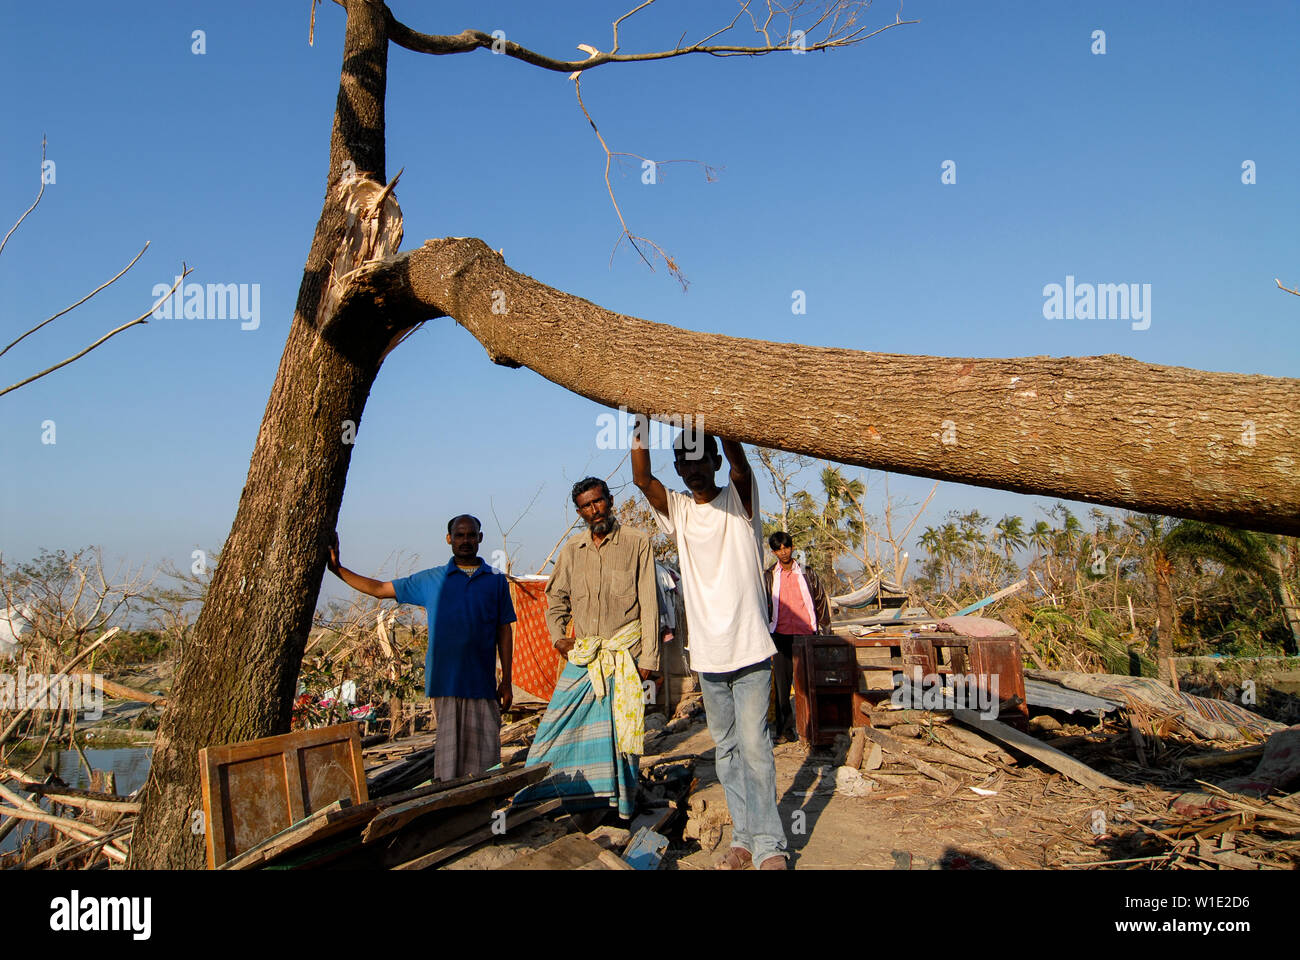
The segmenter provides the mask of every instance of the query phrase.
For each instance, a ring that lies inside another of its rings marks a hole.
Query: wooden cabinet
[[[840,637],[815,635],[793,637],[793,671],[794,677],[796,730],[801,741],[817,746],[832,743],[837,733],[847,732],[854,723],[854,700],[858,685],[859,674],[854,645]]]
[[[801,741],[814,747],[832,744],[836,735],[870,723],[865,710],[890,697],[897,674],[920,675],[924,683],[948,685],[953,674],[974,676],[981,689],[988,690],[996,684],[999,719],[1023,728],[1028,716],[1019,643],[1017,637],[967,638],[934,631],[905,630],[894,633],[864,637],[811,635],[793,637],[793,671],[796,730]],[[878,680],[882,673],[890,678],[887,684]],[[974,692],[963,686],[964,694]]]

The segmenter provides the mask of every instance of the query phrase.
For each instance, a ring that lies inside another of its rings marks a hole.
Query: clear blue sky
[[[694,158],[723,169],[713,184],[695,167],[673,166],[651,187],[633,170],[615,182],[631,225],[676,256],[691,281],[689,293],[623,248],[608,265],[618,226],[601,177],[603,157],[565,77],[485,52],[437,58],[391,49],[387,115],[389,175],[405,167],[399,190],[408,248],[431,236],[476,236],[503,250],[511,267],[615,310],[696,330],[880,351],[960,356],[1123,354],[1156,363],[1294,377],[1300,353],[1300,302],[1272,285],[1300,283],[1300,124],[1300,8],[1294,3],[1015,3],[906,0],[903,16],[921,20],[834,54],[610,65],[585,75],[583,97],[613,148],[663,159]],[[41,134],[47,134],[57,180],[0,257],[0,309],[6,342],[118,271],[147,239],[152,248],[126,279],[0,358],[4,385],[61,358],[147,307],[151,290],[189,263],[196,282],[261,284],[261,328],[245,332],[237,320],[161,320],[127,332],[76,364],[0,400],[0,550],[7,562],[92,542],[133,563],[188,562],[191,549],[220,545],[230,528],[322,200],[343,30],[342,9],[322,3],[310,48],[306,0],[290,2],[7,3],[0,13],[0,218],[4,231],[36,195]],[[526,371],[495,367],[467,332],[446,320],[429,323],[385,361],[361,423],[340,522],[345,564],[375,574],[393,552],[441,562],[446,517],[467,510],[486,520],[485,552],[501,545],[494,512],[508,528],[541,492],[510,538],[522,570],[539,564],[572,516],[566,489],[576,477],[612,470],[622,454],[595,449],[597,406]],[[577,56],[578,42],[609,48],[610,22],[635,3],[391,2],[397,15],[424,32],[495,31],[555,57]],[[1070,275],[1087,282],[1151,284],[1151,329],[1116,320],[1044,320],[1042,289]],[[652,49],[707,32],[736,9],[726,0],[663,0],[624,25],[624,50]],[[944,483],[926,521],[954,507],[1038,518],[1047,501]],[[919,502],[930,482],[897,477],[890,491]],[[807,316],[791,315],[793,290],[806,291]],[[869,15],[884,24],[897,7],[879,3]],[[206,54],[192,54],[192,31],[205,31]],[[44,420],[56,422],[56,444],[41,443]],[[956,163],[957,184],[940,183],[946,160]],[[1106,54],[1091,53],[1096,29],[1105,30]],[[1241,183],[1245,160],[1255,162],[1257,183]]]

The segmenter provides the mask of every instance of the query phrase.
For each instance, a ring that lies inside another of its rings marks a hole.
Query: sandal
[[[732,846],[725,855],[716,861],[713,868],[719,870],[741,870],[748,869],[752,864],[752,856],[748,850],[742,847]]]

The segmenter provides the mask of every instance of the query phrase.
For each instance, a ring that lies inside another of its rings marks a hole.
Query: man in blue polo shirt
[[[352,588],[374,597],[425,606],[428,622],[425,694],[434,701],[438,738],[435,754],[435,778],[448,780],[479,773],[500,762],[500,717],[512,702],[512,623],[516,620],[507,577],[485,564],[477,555],[482,538],[480,521],[471,515],[462,515],[449,520],[447,539],[454,553],[447,565],[424,570],[405,578],[383,582],[359,575],[340,565],[337,534],[330,545],[327,567]],[[499,657],[503,676],[496,680],[496,664]]]

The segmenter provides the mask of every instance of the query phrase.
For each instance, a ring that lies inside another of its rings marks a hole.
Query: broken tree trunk
[[[705,430],[735,439],[865,467],[1291,534],[1300,533],[1300,491],[1295,482],[1295,437],[1300,434],[1300,380],[1152,365],[1121,356],[994,359],[907,356],[759,341],[690,331],[615,313],[515,272],[480,239],[440,239],[363,270],[349,294],[357,305],[378,301],[412,322],[450,314],[479,340],[495,363],[528,367],[550,380],[600,403],[655,415],[696,417]]]
[[[156,738],[149,779],[131,853],[132,868],[200,869],[205,863],[203,834],[189,829],[200,806],[198,749],[287,733],[298,673],[323,575],[329,534],[335,527],[355,437],[367,397],[385,351],[402,333],[379,308],[338,317],[336,298],[330,294],[335,273],[386,250],[365,251],[349,245],[347,192],[385,181],[384,105],[387,41],[383,5],[349,0],[338,102],[331,139],[328,193],[307,259],[289,335],[258,435],[237,513],[195,628],[195,639],[185,647]]]

